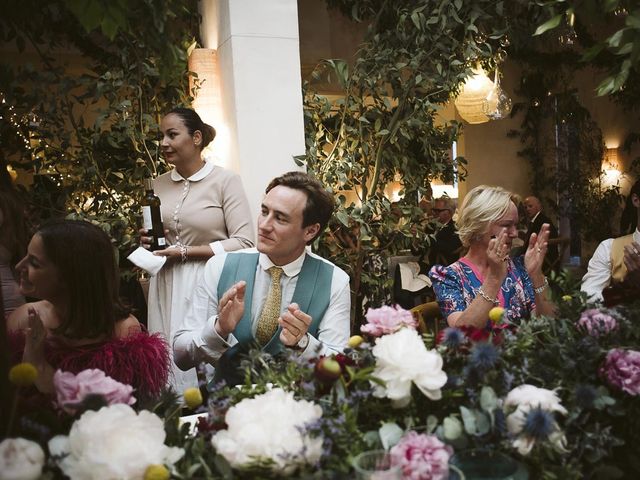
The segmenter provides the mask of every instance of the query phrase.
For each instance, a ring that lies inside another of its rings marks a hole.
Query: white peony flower
[[[45,460],[45,454],[40,445],[32,441],[21,438],[8,438],[0,442],[0,480],[34,480],[40,477]]]
[[[319,460],[322,452],[322,438],[318,437],[313,438],[304,433],[304,426],[321,418],[323,410],[317,404],[303,400],[295,400],[292,393],[276,388],[254,398],[243,400],[228,410],[225,419],[228,429],[216,433],[212,439],[213,447],[235,467],[246,466],[257,461],[273,461],[273,470],[285,474],[293,473],[298,465],[306,463],[313,464]]]
[[[537,440],[546,439],[559,451],[565,451],[566,438],[553,418],[553,412],[567,414],[567,410],[563,407],[557,394],[553,391],[525,384],[512,390],[507,396],[504,403],[504,407],[507,413],[506,422],[508,432],[514,438],[512,445],[522,455],[529,455]],[[535,409],[539,409],[544,412],[538,412],[537,420],[532,422],[528,432],[526,427],[528,415]]]
[[[53,455],[65,455],[59,462],[59,466],[66,475],[75,480],[143,479],[146,468],[153,464],[163,464],[171,466],[182,457],[184,451],[179,448],[166,446],[164,424],[158,416],[148,411],[135,412],[129,405],[115,404],[96,411],[87,411],[73,424],[68,437],[62,436],[53,437],[49,445]]]
[[[417,331],[407,328],[403,328],[396,332],[378,338],[372,352],[376,359],[376,364],[373,376],[378,377],[385,382],[385,386],[375,384],[374,396],[381,398],[387,397],[392,400],[394,406],[400,408],[409,404],[412,383],[416,384],[423,394],[432,400],[439,400],[441,396],[441,389],[447,381],[447,374],[442,370],[443,360],[439,353],[433,350],[427,350],[423,341]]]

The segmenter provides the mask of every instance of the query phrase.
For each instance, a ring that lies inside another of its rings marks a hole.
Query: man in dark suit
[[[442,197],[435,200],[431,210],[437,221],[443,226],[435,233],[435,242],[431,246],[429,254],[429,262],[432,267],[434,264],[449,265],[457,261],[460,257],[462,246],[455,224],[452,219],[455,208],[452,199],[448,197]]]
[[[538,233],[545,222],[550,225],[550,240],[558,237],[558,232],[551,219],[542,212],[542,206],[540,200],[534,196],[529,196],[524,201],[524,206],[528,220],[528,227],[523,248],[523,252],[527,250],[532,233]],[[548,272],[557,262],[558,258],[558,247],[554,244],[549,244],[544,264],[544,270]]]

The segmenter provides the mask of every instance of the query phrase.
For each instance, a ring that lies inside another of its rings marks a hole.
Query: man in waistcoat
[[[239,352],[245,352],[254,345],[274,355],[286,348],[303,356],[326,355],[340,351],[346,346],[350,332],[350,291],[348,274],[330,262],[310,252],[307,248],[326,226],[333,212],[334,199],[315,178],[303,172],[289,172],[271,181],[267,188],[257,223],[258,231],[257,247],[212,257],[205,266],[202,283],[194,293],[192,309],[174,336],[173,345],[175,363],[185,370],[206,362],[216,367],[216,378],[221,379],[218,372],[235,366],[239,361]],[[229,384],[234,382],[222,376]]]
[[[640,298],[640,232],[638,228],[638,221],[640,217],[640,179],[632,187],[628,197],[623,218],[628,217],[629,225],[624,226],[623,231],[631,231],[632,233],[613,239],[607,239],[600,243],[589,263],[587,272],[582,279],[581,290],[588,294],[590,301],[607,301],[606,294],[610,294],[612,299],[611,304],[618,303],[627,299],[635,299]]]

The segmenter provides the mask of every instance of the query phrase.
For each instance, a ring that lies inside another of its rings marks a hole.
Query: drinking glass
[[[401,467],[398,465],[392,465],[390,454],[384,450],[374,450],[362,452],[354,458],[352,463],[358,480],[402,480],[402,475]]]

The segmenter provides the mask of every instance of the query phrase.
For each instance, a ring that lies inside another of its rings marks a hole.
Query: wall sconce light
[[[619,148],[606,148],[604,157],[603,166],[603,170],[615,170],[620,171],[620,166],[618,152]]]
[[[230,147],[229,131],[223,121],[223,114],[220,75],[217,51],[214,49],[194,48],[188,56],[188,70],[197,74],[197,78],[190,77],[189,86],[190,93],[194,98],[192,105],[204,122],[216,128],[216,140],[203,150],[203,157],[212,157],[214,149],[216,160],[224,166],[228,163]],[[211,146],[215,143],[215,149]]]
[[[602,165],[603,184],[610,186],[617,184],[621,175],[621,167],[618,152],[619,154],[618,148],[606,148]]]

